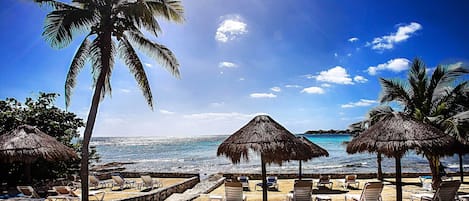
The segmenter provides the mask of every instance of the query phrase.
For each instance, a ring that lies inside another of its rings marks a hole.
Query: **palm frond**
[[[380,100],[381,103],[396,101],[405,106],[406,107],[412,106],[412,101],[409,94],[407,92],[403,83],[402,83],[398,80],[389,80],[382,78],[380,78],[380,82],[383,89],[382,94]]]
[[[88,57],[90,45],[90,42],[86,36],[82,43],[77,50],[71,63],[67,76],[65,86],[65,98],[66,108],[68,108],[70,104],[70,100],[72,93],[73,89],[76,85],[76,79],[79,73],[84,66],[85,62]]]
[[[143,27],[153,34],[157,37],[159,32],[162,32],[159,24],[156,20],[152,11],[148,5],[143,1],[136,1],[134,2],[125,2],[119,5],[115,10],[115,16],[121,16],[117,19],[122,20],[130,20],[131,22],[139,27]],[[124,26],[121,28],[125,29],[129,26]],[[121,30],[122,33],[125,30]],[[128,24],[127,22],[123,24]]]
[[[92,63],[93,87],[95,87],[97,83],[99,77],[101,73],[104,73],[103,87],[100,93],[102,101],[107,93],[110,96],[112,96],[112,90],[110,82],[110,79],[114,65],[114,58],[116,50],[114,42],[111,40],[110,46],[110,50],[109,48],[110,53],[109,57],[103,55],[103,49],[102,44],[104,43],[102,38],[98,35],[91,44],[90,49],[89,56]],[[103,64],[103,59],[109,59],[105,62],[110,65]]]
[[[381,105],[371,109],[367,114],[367,117],[370,123],[369,127],[379,121],[385,120],[393,116],[394,116],[394,111],[390,106],[386,105]]]
[[[146,100],[151,109],[153,109],[153,99],[149,83],[143,66],[137,54],[125,36],[119,41],[118,49],[119,55],[123,60],[133,75],[143,93]]]
[[[413,62],[410,71],[409,69],[408,80],[410,86],[410,90],[409,92],[410,98],[414,101],[415,105],[416,108],[420,108],[422,113],[427,113],[429,104],[430,103],[426,103],[426,98],[425,94],[427,91],[427,84],[428,80],[426,72],[426,67],[425,65],[420,59],[416,58]]]
[[[46,17],[43,35],[48,43],[53,47],[58,48],[62,48],[68,45],[73,39],[73,33],[77,31],[90,31],[92,25],[96,20],[96,15],[92,12],[88,10],[76,9],[66,9],[62,10],[56,10],[49,13]]]
[[[134,31],[125,32],[132,43],[136,45],[140,49],[145,52],[149,56],[156,60],[168,70],[173,76],[178,77],[180,76],[179,71],[179,64],[174,54],[166,47],[162,45],[153,42],[144,37],[142,33]]]
[[[167,20],[176,22],[181,23],[185,21],[184,16],[183,18],[184,12],[184,8],[180,0],[148,0],[146,2],[156,16],[164,17]]]
[[[59,1],[53,0],[34,0],[34,2],[39,4],[41,6],[48,6],[54,9],[77,9],[77,8],[73,6]]]
[[[469,111],[465,111],[457,114],[449,118],[444,121],[444,126],[446,130],[446,132],[452,135],[458,139],[461,143],[465,144],[469,144],[469,134],[468,136],[469,130]]]

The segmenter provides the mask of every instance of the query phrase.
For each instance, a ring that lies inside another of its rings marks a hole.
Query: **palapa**
[[[438,129],[428,124],[422,123],[400,113],[395,113],[391,117],[380,121],[376,123],[352,139],[347,146],[347,152],[352,154],[359,152],[378,152],[390,157],[394,157],[396,160],[396,192],[398,201],[402,201],[401,165],[400,160],[409,149],[413,149],[422,152],[432,154],[443,154],[445,148],[452,144],[454,142],[454,138],[444,133]]]
[[[328,157],[329,155],[330,154],[326,150],[312,142],[305,137],[303,136],[299,137],[298,137],[303,143],[309,146],[314,155],[313,157],[319,157],[323,156]],[[299,180],[303,179],[302,178],[302,161],[301,159],[297,159],[295,160],[299,160]],[[294,157],[293,159],[295,159]]]
[[[226,155],[235,164],[239,163],[242,159],[249,160],[249,150],[253,150],[261,155],[262,174],[263,186],[263,200],[267,200],[267,192],[266,171],[265,164],[269,164],[273,163],[281,165],[284,161],[297,160],[307,160],[315,157],[315,154],[309,146],[298,139],[290,132],[270,117],[266,115],[261,115],[254,117],[250,122],[230,136],[218,146],[217,156]]]

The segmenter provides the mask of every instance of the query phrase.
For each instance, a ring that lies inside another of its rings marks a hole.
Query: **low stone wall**
[[[193,187],[198,183],[200,182],[200,180],[198,176],[197,177],[193,177],[185,180],[183,182],[172,185],[165,188],[159,189],[158,191],[146,193],[141,195],[131,197],[118,200],[119,201],[162,201],[164,200],[174,193],[181,193]],[[130,176],[132,175],[127,175]]]
[[[193,173],[166,173],[146,172],[119,172],[123,177],[128,178],[140,178],[141,175],[150,175],[151,177],[160,178],[186,178],[199,177],[199,174]],[[113,173],[104,173],[96,175],[98,178],[102,180],[111,179],[111,174]]]
[[[241,175],[246,176],[247,176],[251,179],[256,180],[260,180],[261,178],[261,174],[248,174],[230,173],[226,173],[222,175],[228,179],[234,179]],[[280,179],[296,179],[298,178],[298,174],[290,173],[292,174],[267,174],[270,175],[276,176]],[[375,173],[356,173],[356,174],[359,180],[360,179],[370,179],[377,178],[377,174]],[[347,174],[343,173],[325,173],[321,175],[330,175],[331,179],[343,179],[346,175],[355,174],[355,173],[351,173]],[[431,173],[402,173],[402,177],[405,178],[413,178],[426,175],[431,175]],[[311,178],[318,179],[321,174],[302,174],[303,179],[304,178]],[[383,177],[386,178],[393,178],[395,177],[395,173],[383,173]],[[457,177],[459,176],[459,173],[449,173],[448,176]],[[464,175],[469,175],[469,173],[465,171]]]

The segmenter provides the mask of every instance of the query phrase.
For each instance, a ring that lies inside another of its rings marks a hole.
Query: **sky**
[[[469,63],[469,2],[461,0],[447,1],[400,0],[386,1],[364,0],[353,1],[339,0],[303,0],[291,1],[269,0],[183,0],[185,21],[181,24],[171,23],[159,19],[163,32],[154,41],[166,46],[174,52],[180,64],[181,77],[177,80],[156,61],[140,53],[149,80],[154,98],[154,110],[150,109],[128,68],[120,60],[116,64],[111,78],[112,94],[101,102],[93,136],[187,136],[232,134],[257,115],[266,113],[293,133],[300,133],[315,129],[346,129],[349,124],[362,120],[371,108],[377,106],[381,89],[379,78],[405,79],[410,64],[414,58],[421,58],[430,70],[438,65],[464,65]],[[83,34],[76,35],[73,43],[62,49],[51,48],[41,35],[47,10],[27,0],[0,0],[0,61],[0,99],[12,97],[24,102],[26,97],[37,97],[38,92],[52,92],[62,94],[56,101],[57,106],[65,109],[64,98],[64,83],[71,60],[79,44],[83,38]],[[89,63],[80,74],[68,110],[86,120],[93,92]]]

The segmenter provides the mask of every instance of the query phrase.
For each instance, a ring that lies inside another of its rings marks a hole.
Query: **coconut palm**
[[[469,90],[467,81],[457,82],[461,77],[469,72],[469,71],[459,65],[453,66],[437,66],[431,76],[427,73],[427,69],[424,63],[419,59],[415,59],[411,65],[406,82],[398,80],[379,78],[383,89],[380,102],[385,103],[394,101],[400,104],[403,108],[404,113],[418,120],[432,125],[451,134],[458,134],[455,132],[449,132],[447,124],[448,120],[464,111],[468,110],[468,102],[467,95]],[[434,155],[427,153],[423,153],[429,162],[433,180],[432,188],[436,189],[441,181],[438,168],[439,168],[439,156]],[[463,134],[458,136],[459,139],[464,138]]]
[[[353,132],[360,133],[377,122],[388,118],[393,116],[393,114],[394,110],[390,107],[385,105],[380,105],[370,110],[367,114],[365,119],[359,122],[354,123],[350,125],[349,124],[349,129]],[[377,153],[377,167],[378,165],[377,176],[378,180],[383,180],[382,166],[381,161],[382,163],[382,155],[381,153]]]
[[[88,166],[89,144],[100,101],[104,98],[106,94],[111,94],[110,80],[116,56],[120,57],[133,75],[142,91],[148,105],[153,109],[153,98],[145,71],[135,49],[136,48],[146,53],[150,57],[157,61],[175,76],[179,76],[179,65],[175,56],[167,47],[152,41],[145,37],[141,30],[145,30],[156,38],[161,31],[157,18],[161,18],[176,22],[183,22],[183,8],[180,0],[72,0],[70,4],[54,0],[33,0],[40,5],[49,6],[53,10],[46,16],[43,34],[46,41],[54,48],[63,48],[70,44],[78,33],[85,33],[85,36],[72,60],[66,79],[65,90],[66,106],[69,107],[72,91],[76,84],[77,75],[88,60],[91,64],[94,84],[94,93],[84,133],[80,174],[82,183],[82,198],[88,201]]]

